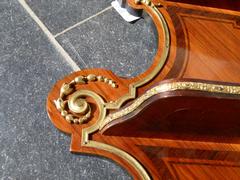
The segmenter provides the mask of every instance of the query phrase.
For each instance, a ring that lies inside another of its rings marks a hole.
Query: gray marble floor
[[[103,13],[81,25],[61,35],[56,38],[64,48],[73,58],[81,68],[91,68],[98,67],[111,70],[116,74],[123,77],[133,77],[145,71],[151,65],[151,60],[155,53],[157,44],[157,40],[155,36],[155,27],[151,19],[148,15],[144,14],[144,18],[141,19],[133,24],[125,22],[114,9],[110,9]]]
[[[70,137],[58,131],[51,123],[47,115],[45,108],[46,99],[48,92],[55,82],[73,71],[73,67],[66,59],[65,53],[81,68],[88,68],[101,67],[110,69],[120,76],[132,77],[142,72],[150,65],[157,46],[155,29],[150,18],[146,15],[140,20],[133,24],[126,23],[110,6],[110,0],[93,0],[89,1],[83,0],[27,0],[26,2],[42,23],[49,31],[48,33],[42,28],[30,12],[23,5],[24,0],[0,0],[0,82],[1,86],[0,93],[0,179],[21,179],[25,180],[32,179],[79,179],[83,180],[96,179],[133,179],[126,171],[110,160],[105,158],[79,154],[71,154],[69,151]],[[60,44],[64,48],[60,50],[56,43]]]

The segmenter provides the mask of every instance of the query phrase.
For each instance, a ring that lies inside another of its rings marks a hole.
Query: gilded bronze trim
[[[92,147],[93,148],[105,150],[105,151],[110,152],[122,158],[135,168],[142,180],[150,180],[151,178],[150,177],[144,168],[135,158],[124,151],[120,149],[110,145],[98,142],[91,140],[89,140],[89,135],[99,130],[102,124],[104,124],[105,120],[106,114],[107,109],[119,109],[124,102],[130,99],[131,99],[135,98],[136,94],[136,88],[143,85],[148,82],[157,75],[158,72],[160,71],[164,64],[167,58],[169,51],[170,38],[167,24],[163,16],[150,0],[141,0],[136,2],[137,3],[141,3],[146,6],[151,8],[152,11],[156,13],[159,18],[160,23],[161,22],[164,31],[165,37],[164,35],[165,45],[159,64],[153,70],[150,74],[141,80],[130,85],[129,88],[129,93],[114,102],[105,103],[102,98],[98,95],[94,93],[89,91],[88,95],[89,95],[94,99],[96,100],[99,110],[99,114],[100,112],[98,119],[95,124],[89,127],[82,130],[82,146]]]
[[[89,141],[85,146],[97,148],[97,149],[101,149],[114,154],[124,159],[125,160],[134,167],[139,174],[142,180],[151,180],[151,179],[148,174],[144,168],[135,158],[124,151],[120,149],[110,145],[102,143],[95,141]]]
[[[98,119],[95,124],[89,127],[82,129],[82,141],[81,139],[82,146],[85,146],[103,150],[114,154],[115,155],[120,157],[130,164],[138,173],[143,180],[149,180],[151,179],[146,171],[143,167],[135,158],[124,151],[120,149],[113,146],[95,141],[89,139],[89,135],[99,130],[100,125],[106,116],[106,107],[105,109],[106,104],[102,98],[97,94],[91,91],[84,90],[85,91],[83,93],[87,96],[88,96],[92,97],[95,101],[97,105],[99,110],[99,114]],[[84,91],[82,90],[80,90],[80,91]]]
[[[117,119],[127,115],[135,110],[144,102],[151,97],[160,93],[172,91],[181,90],[186,90],[199,91],[213,93],[218,93],[236,95],[240,95],[240,86],[225,85],[197,82],[174,82],[170,83],[166,83],[156,86],[149,90],[144,94],[135,100],[132,104],[125,108],[117,112],[108,115],[101,124],[100,126],[100,130],[106,125],[111,122]]]
[[[113,102],[105,104],[108,109],[119,109],[123,103],[130,99],[134,99],[136,96],[136,88],[137,88],[149,82],[150,81],[159,73],[166,61],[169,53],[170,47],[170,34],[168,28],[168,26],[165,19],[161,13],[151,0],[136,0],[135,3],[144,5],[149,8],[150,8],[152,12],[153,12],[157,15],[158,19],[158,20],[161,24],[164,34],[162,38],[163,38],[165,43],[163,48],[161,56],[159,62],[153,70],[145,77],[140,80],[129,85],[129,92],[117,100]]]

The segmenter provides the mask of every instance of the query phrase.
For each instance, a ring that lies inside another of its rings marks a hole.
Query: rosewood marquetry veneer
[[[240,1],[220,0],[201,1],[193,0],[178,0],[174,1],[160,0],[128,0],[129,5],[136,9],[142,9],[150,15],[157,29],[158,35],[158,48],[151,67],[136,77],[129,79],[119,77],[109,70],[101,69],[86,69],[73,73],[58,81],[49,93],[47,101],[47,110],[52,123],[60,130],[71,135],[70,151],[78,153],[88,153],[107,157],[113,160],[128,170],[134,179],[240,179],[240,11]]]

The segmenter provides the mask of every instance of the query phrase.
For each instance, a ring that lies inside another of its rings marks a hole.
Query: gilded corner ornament
[[[70,83],[63,83],[60,89],[60,94],[58,99],[54,101],[55,105],[57,109],[67,122],[77,124],[81,124],[87,121],[91,116],[91,108],[85,98],[89,94],[82,94],[82,91],[75,91],[75,86],[78,84],[85,84],[89,82],[92,82],[97,81],[102,82],[112,87],[112,88],[116,88],[119,86],[113,80],[103,76],[99,76],[92,74],[90,74],[86,76],[78,76],[73,79]],[[66,97],[68,96],[71,95],[68,100]]]

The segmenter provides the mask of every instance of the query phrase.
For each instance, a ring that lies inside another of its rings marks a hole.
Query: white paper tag
[[[113,1],[111,4],[113,7],[121,16],[125,21],[130,22],[134,21],[141,18],[141,17],[131,15],[126,9],[121,7],[119,3],[118,4],[117,0]]]

